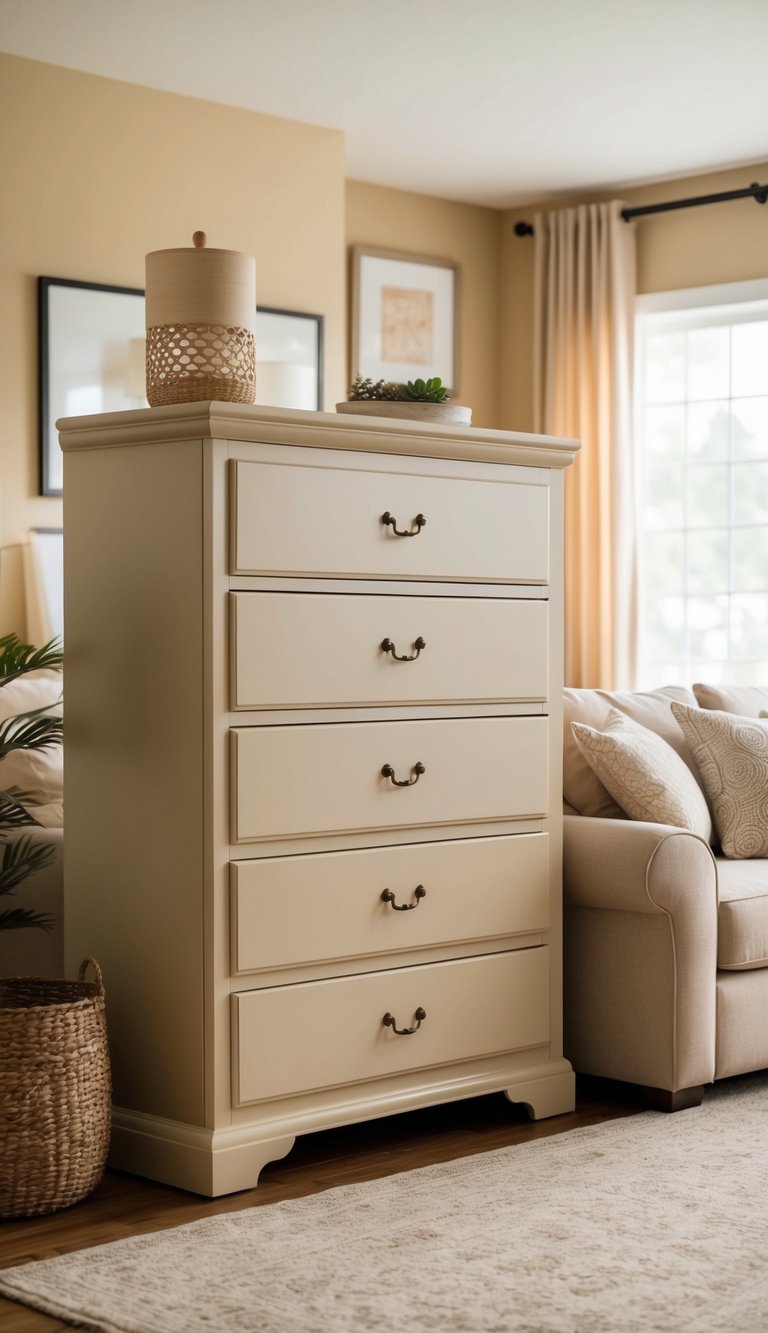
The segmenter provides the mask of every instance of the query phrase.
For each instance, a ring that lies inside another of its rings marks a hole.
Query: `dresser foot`
[[[510,1102],[526,1104],[531,1119],[536,1120],[567,1113],[575,1109],[575,1076],[567,1062],[563,1060],[562,1067],[553,1073],[524,1080],[503,1090]]]
[[[122,1170],[209,1197],[255,1188],[264,1165],[287,1156],[294,1144],[296,1136],[288,1135],[259,1139],[251,1126],[213,1130],[172,1121],[116,1107],[113,1111],[109,1165]]]

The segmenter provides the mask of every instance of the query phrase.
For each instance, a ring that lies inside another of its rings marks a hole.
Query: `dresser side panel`
[[[69,975],[87,954],[97,959],[104,973],[115,1104],[175,1120],[203,1123],[203,847],[202,442],[113,450],[92,449],[65,455],[65,946]]]

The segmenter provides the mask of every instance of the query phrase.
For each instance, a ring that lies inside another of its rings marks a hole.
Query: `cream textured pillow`
[[[673,703],[672,710],[694,754],[704,790],[709,799],[716,831],[725,857],[733,859],[761,858],[768,856],[768,723],[720,711],[711,711]]]
[[[670,745],[659,736],[612,709],[609,713],[605,730],[599,731],[579,723],[571,724],[575,739],[590,766],[613,797],[632,819],[665,824],[687,829],[709,841],[712,834],[712,822],[705,798],[690,769]]]
[[[670,700],[695,705],[695,697],[689,689],[679,686],[669,686],[645,692],[608,691],[599,689],[566,687],[563,692],[563,795],[565,802],[581,815],[600,817],[622,817],[622,810],[590,767],[575,740],[571,724],[579,723],[600,731],[604,730],[611,708],[663,738],[680,754],[696,777],[695,763],[680,730],[670,712]]]

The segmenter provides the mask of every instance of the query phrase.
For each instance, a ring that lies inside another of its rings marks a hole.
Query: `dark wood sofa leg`
[[[652,1109],[668,1112],[674,1112],[684,1109],[692,1108],[701,1105],[703,1098],[703,1085],[696,1085],[673,1092],[667,1089],[643,1086],[641,1090],[644,1099]]]

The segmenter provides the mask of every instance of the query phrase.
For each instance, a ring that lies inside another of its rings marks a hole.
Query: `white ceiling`
[[[569,194],[605,190],[768,160],[768,0],[0,0],[0,50],[132,82],[345,131],[348,177],[474,203],[510,207]]]

